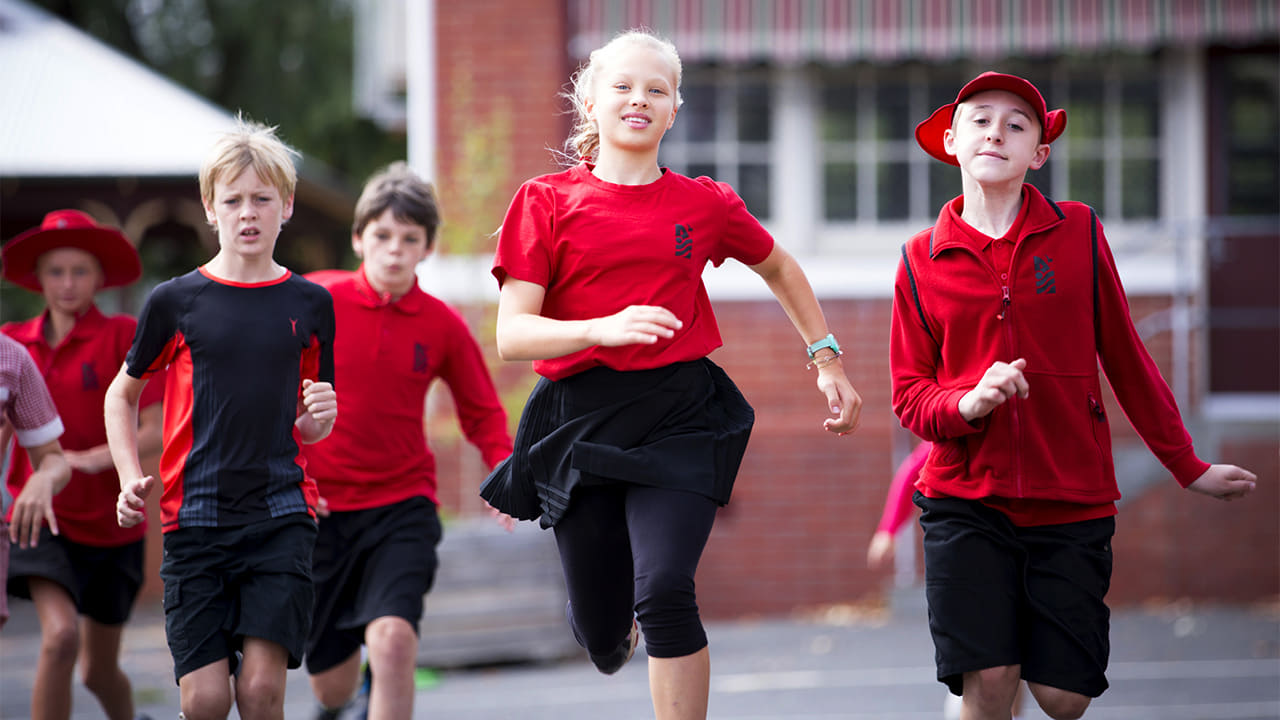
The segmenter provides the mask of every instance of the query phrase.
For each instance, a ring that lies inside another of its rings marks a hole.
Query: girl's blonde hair
[[[295,193],[297,174],[293,159],[301,154],[283,142],[276,134],[276,127],[264,125],[250,120],[242,114],[237,114],[234,129],[220,136],[208,154],[199,172],[200,195],[207,205],[213,205],[215,184],[222,179],[235,180],[246,168],[252,168],[260,178],[278,189],[283,201]]]
[[[599,128],[587,113],[586,103],[593,93],[596,73],[605,60],[623,46],[636,45],[650,48],[663,55],[671,66],[675,77],[675,99],[677,109],[683,102],[680,92],[682,65],[678,52],[672,43],[648,30],[642,28],[624,31],[616,35],[605,45],[591,52],[587,62],[571,78],[571,91],[563,94],[570,102],[576,117],[574,127],[564,145],[564,159],[570,164],[575,164],[581,160],[595,161],[599,148]]]

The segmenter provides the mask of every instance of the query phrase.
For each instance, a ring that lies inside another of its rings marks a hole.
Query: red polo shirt
[[[382,507],[419,495],[436,502],[436,465],[425,436],[424,415],[426,395],[435,378],[443,379],[451,392],[464,436],[480,450],[484,461],[491,469],[512,452],[506,413],[498,397],[480,349],[465,322],[453,308],[415,286],[396,302],[378,295],[361,271],[322,271],[306,277],[329,290],[333,298],[337,330],[334,350],[335,384],[338,389],[338,417],[331,434],[322,441],[304,446],[308,474],[316,479],[320,494],[335,512]]]
[[[60,442],[63,449],[81,451],[105,444],[104,401],[106,390],[122,366],[134,335],[136,321],[127,315],[105,316],[92,305],[57,347],[50,347],[43,337],[48,311],[30,320],[6,324],[0,330],[24,346],[39,368],[65,426]],[[101,547],[113,547],[135,542],[145,535],[145,523],[131,528],[120,528],[116,520],[115,505],[120,488],[118,476],[113,468],[93,475],[74,470],[67,487],[53,498],[61,536],[76,543]],[[18,447],[7,478],[8,491],[16,498],[32,471],[26,451]],[[163,399],[163,382],[148,383],[141,397],[140,407],[146,407]]]

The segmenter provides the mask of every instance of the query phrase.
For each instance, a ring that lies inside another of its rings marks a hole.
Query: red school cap
[[[945,152],[943,141],[944,132],[951,127],[954,111],[959,104],[972,95],[989,90],[1003,90],[1018,96],[1029,104],[1041,126],[1043,143],[1050,144],[1062,134],[1066,126],[1066,111],[1061,109],[1047,111],[1043,96],[1031,82],[1018,76],[989,71],[981,74],[962,87],[954,102],[941,106],[915,128],[915,136],[920,146],[932,157],[952,165],[958,165],[956,157]]]
[[[23,288],[37,292],[42,290],[36,272],[38,257],[51,250],[66,247],[83,250],[94,256],[101,265],[104,277],[103,288],[128,285],[141,277],[141,263],[137,252],[133,245],[121,231],[98,223],[86,213],[71,209],[61,209],[48,213],[39,227],[28,230],[4,245],[2,252],[4,278]]]

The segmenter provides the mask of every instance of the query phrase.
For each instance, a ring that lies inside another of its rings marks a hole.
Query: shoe
[[[602,674],[612,675],[622,668],[633,656],[638,645],[639,637],[638,624],[633,617],[633,625],[628,635],[614,652],[602,658],[590,657],[598,669]]]

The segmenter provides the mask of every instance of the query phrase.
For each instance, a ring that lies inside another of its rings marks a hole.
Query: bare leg
[[[673,658],[649,658],[648,662],[650,686],[656,720],[705,720],[707,714],[710,672],[709,650],[705,647],[692,655]]]
[[[961,716],[962,720],[1010,720],[1013,701],[1020,681],[1020,666],[1013,665],[990,668],[963,674],[963,706]]]
[[[284,699],[287,673],[288,653],[284,647],[276,643],[253,637],[244,637],[242,666],[236,682],[236,705],[242,720],[284,720]]]
[[[182,716],[187,720],[226,720],[231,710],[232,696],[228,661],[223,658],[179,677],[180,701]]]
[[[1055,720],[1075,720],[1083,715],[1091,702],[1091,698],[1080,694],[1036,683],[1028,683],[1028,688],[1035,699],[1045,713]]]
[[[411,717],[413,711],[414,691],[414,676],[418,643],[417,633],[407,620],[395,616],[387,616],[376,619],[367,626],[365,637],[369,652],[369,666],[376,681],[371,685],[368,715],[368,720],[392,720]]]
[[[72,598],[62,586],[48,580],[34,577],[29,579],[29,587],[41,628],[41,648],[37,663],[31,703],[33,720],[67,720],[71,716],[72,698],[72,680],[79,647],[78,613]]]
[[[356,692],[360,679],[360,653],[357,651],[341,663],[331,668],[311,676],[310,681],[313,693],[317,700],[324,708],[336,710],[352,699]]]
[[[105,625],[85,617],[81,622],[80,672],[84,684],[97,698],[104,711],[110,720],[134,720],[134,706],[130,681],[119,664],[119,656],[124,625]]]

